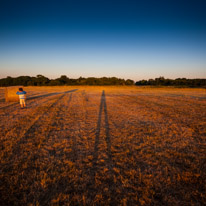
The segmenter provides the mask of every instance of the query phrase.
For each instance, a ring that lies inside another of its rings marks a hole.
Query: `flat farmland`
[[[159,88],[139,87],[117,87],[69,86],[67,87],[24,87],[27,94],[27,109],[21,109],[18,103],[4,103],[4,88],[0,88],[0,198],[0,205],[89,205],[147,205],[206,205],[206,89]]]

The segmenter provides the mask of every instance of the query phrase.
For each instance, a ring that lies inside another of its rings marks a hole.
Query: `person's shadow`
[[[103,195],[108,196],[108,192],[111,198],[110,205],[113,205],[113,200],[115,204],[115,198],[113,198],[116,194],[116,188],[115,184],[114,179],[115,174],[113,169],[114,167],[114,162],[112,157],[111,146],[111,140],[109,124],[107,108],[105,92],[104,89],[102,92],[99,110],[99,112],[96,131],[95,138],[94,150],[93,154],[92,165],[90,169],[90,181],[89,188],[87,189],[91,190],[91,195],[90,198],[94,200],[96,193],[99,189],[101,190],[95,182],[95,177],[98,172],[99,171],[106,168],[108,169],[108,171],[107,176],[109,173],[109,176],[107,180],[102,179],[104,186],[108,188],[108,190],[107,194],[103,194],[105,192],[102,193]],[[99,165],[99,149],[101,134],[100,136],[101,128],[101,123],[104,118],[104,129],[105,133],[106,151],[105,150],[107,157],[105,160],[105,164],[103,167]]]
[[[108,119],[107,108],[106,99],[104,89],[102,92],[101,100],[100,104],[99,113],[97,124],[95,140],[94,150],[93,159],[93,166],[95,166],[98,159],[98,150],[99,142],[101,127],[101,121],[103,113],[104,113],[104,119],[105,127],[106,139],[105,139],[107,146],[107,151],[108,161],[109,165],[108,165],[111,170],[112,168],[112,162],[111,147],[111,143],[110,132]]]

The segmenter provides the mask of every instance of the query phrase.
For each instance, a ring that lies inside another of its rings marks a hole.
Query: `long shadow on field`
[[[49,140],[52,134],[52,130],[40,136],[35,136],[35,131],[39,131],[41,129],[37,123],[40,122],[44,122],[44,118],[43,115],[37,119],[31,127],[22,137],[17,143],[17,144],[11,153],[11,155],[8,159],[8,163],[1,168],[5,168],[0,170],[2,176],[9,177],[2,180],[4,180],[2,187],[4,192],[0,201],[0,205],[25,205],[24,199],[20,200],[19,196],[24,195],[22,194],[27,193],[27,204],[31,203],[33,205],[36,201],[40,202],[40,205],[49,205],[53,198],[57,196],[62,191],[68,190],[71,195],[73,191],[73,187],[67,189],[66,181],[67,183],[67,177],[58,178],[58,176],[53,177],[59,180],[54,183],[56,184],[51,184],[45,189],[36,185],[36,189],[37,193],[32,193],[32,183],[36,182],[37,183],[40,181],[36,178],[39,176],[40,171],[47,171],[47,174],[50,174],[47,167],[43,168],[41,161],[48,152],[48,157],[52,156],[56,158],[54,158],[52,163],[49,164],[55,168],[59,163],[56,161],[59,157],[59,152],[63,155],[63,151],[59,151],[54,150],[50,152],[46,150],[44,146],[38,148],[40,138],[41,140],[41,145],[45,145]],[[24,179],[21,184],[28,184],[26,188],[22,187],[19,189],[19,182],[10,181],[14,177],[20,179]],[[33,144],[34,151],[28,151],[26,147],[27,139],[31,138],[30,144]],[[66,95],[63,92],[62,95],[52,106],[53,107]],[[54,117],[53,122],[49,125],[46,124],[46,126],[51,126],[55,128],[56,121]],[[13,188],[18,188],[18,193],[16,193],[8,189]],[[71,93],[68,100],[67,105],[71,103],[72,97],[72,93]],[[56,172],[56,174],[62,173],[56,168],[51,172]],[[56,110],[56,116],[60,116],[60,110]],[[18,161],[18,169],[16,172],[16,165]],[[26,164],[26,168],[22,166]],[[22,144],[25,146],[21,148]],[[0,195],[3,193],[0,191]],[[8,197],[7,193],[10,194]],[[36,163],[34,166],[34,161]]]
[[[40,98],[54,96],[60,94],[65,94],[74,92],[78,90],[79,89],[73,89],[75,90],[70,90],[65,92],[61,92],[49,93],[41,95],[35,96],[27,97],[27,100],[31,100]],[[0,107],[0,109],[5,109],[11,106],[19,104],[19,102],[15,102],[13,103],[12,103],[8,105]],[[4,102],[5,100],[5,98],[1,99],[0,98],[0,102]]]
[[[67,94],[65,93],[71,93],[76,91],[79,89],[76,89],[67,91],[63,92],[60,92],[50,93],[42,95],[35,96],[31,97],[28,97],[28,101],[29,100],[35,99],[43,97],[48,97],[60,94],[65,94],[63,93]]]
[[[98,159],[99,141],[100,136],[101,126],[102,113],[104,112],[105,126],[106,140],[105,138],[107,145],[107,149],[108,161],[110,169],[111,169],[112,162],[111,149],[111,141],[109,129],[108,116],[107,111],[107,107],[105,94],[104,90],[102,93],[100,106],[98,119],[96,132],[95,143],[94,150],[93,161],[93,165],[95,168]]]
[[[19,141],[17,141],[12,151],[13,156],[21,153],[22,152],[21,147],[22,145],[26,143],[28,139],[32,139],[32,138],[36,139],[35,136],[35,132],[38,128],[39,130],[38,122],[40,122],[44,121],[44,114],[45,114],[49,111],[47,111],[45,112],[37,118],[35,122],[31,125],[19,139]],[[51,108],[54,108],[57,104],[65,95],[63,92],[63,96],[62,94],[57,101],[56,101],[50,106],[49,110],[51,110]]]
[[[106,98],[104,90],[103,89],[102,93],[99,111],[99,114],[97,124],[95,141],[93,157],[91,172],[91,177],[89,191],[92,200],[93,199],[94,199],[97,194],[102,193],[103,197],[104,198],[108,199],[112,198],[109,204],[113,205],[114,198],[111,197],[115,197],[115,187],[114,178],[113,163],[111,149],[111,141],[109,125],[107,109]],[[107,170],[105,177],[101,179],[101,184],[102,186],[96,184],[96,182],[95,177],[96,177],[99,170],[102,170],[102,165],[98,165],[100,164],[98,160],[99,152],[100,135],[101,129],[101,122],[103,117],[104,119],[105,137],[107,158],[105,163],[104,164],[103,168]],[[108,189],[108,192],[104,193],[103,191],[105,187],[109,188]],[[103,186],[104,188],[100,188]]]

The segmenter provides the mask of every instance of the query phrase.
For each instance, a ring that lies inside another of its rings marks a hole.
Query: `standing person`
[[[26,94],[25,96],[26,92],[27,91],[23,91],[23,88],[19,88],[19,91],[15,94],[19,95],[20,103],[22,110],[25,106],[26,108],[25,98],[26,100]]]

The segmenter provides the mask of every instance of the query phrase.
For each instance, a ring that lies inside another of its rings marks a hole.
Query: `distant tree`
[[[6,86],[10,85],[14,85],[13,81],[14,83],[13,79],[14,80],[12,77],[8,76],[7,77],[5,80],[5,84]]]
[[[86,84],[86,78],[79,77],[79,79],[77,79],[77,83],[78,85],[82,85]]]
[[[151,79],[147,80],[141,80],[136,82],[135,85],[148,85],[165,86],[170,86],[187,87],[206,87],[206,79],[194,79],[178,78],[174,80],[170,79],[166,79],[163,77],[158,77],[160,78],[155,78],[155,80]]]
[[[149,85],[155,85],[155,80],[151,79],[149,79],[147,83]]]
[[[54,80],[50,80],[49,84],[48,85],[52,86],[56,86],[61,85],[60,81],[56,79]]]
[[[130,79],[127,79],[125,82],[126,85],[134,85],[134,81]]]
[[[92,77],[90,77],[86,79],[86,84],[89,85],[95,85],[96,83],[96,78]]]
[[[42,75],[38,74],[40,75],[37,75],[37,79],[36,77],[35,81],[38,87],[39,86],[44,86],[48,85],[50,80],[46,77]]]
[[[61,85],[65,85],[69,83],[69,78],[65,75],[61,75],[60,79],[59,77],[58,79]]]

